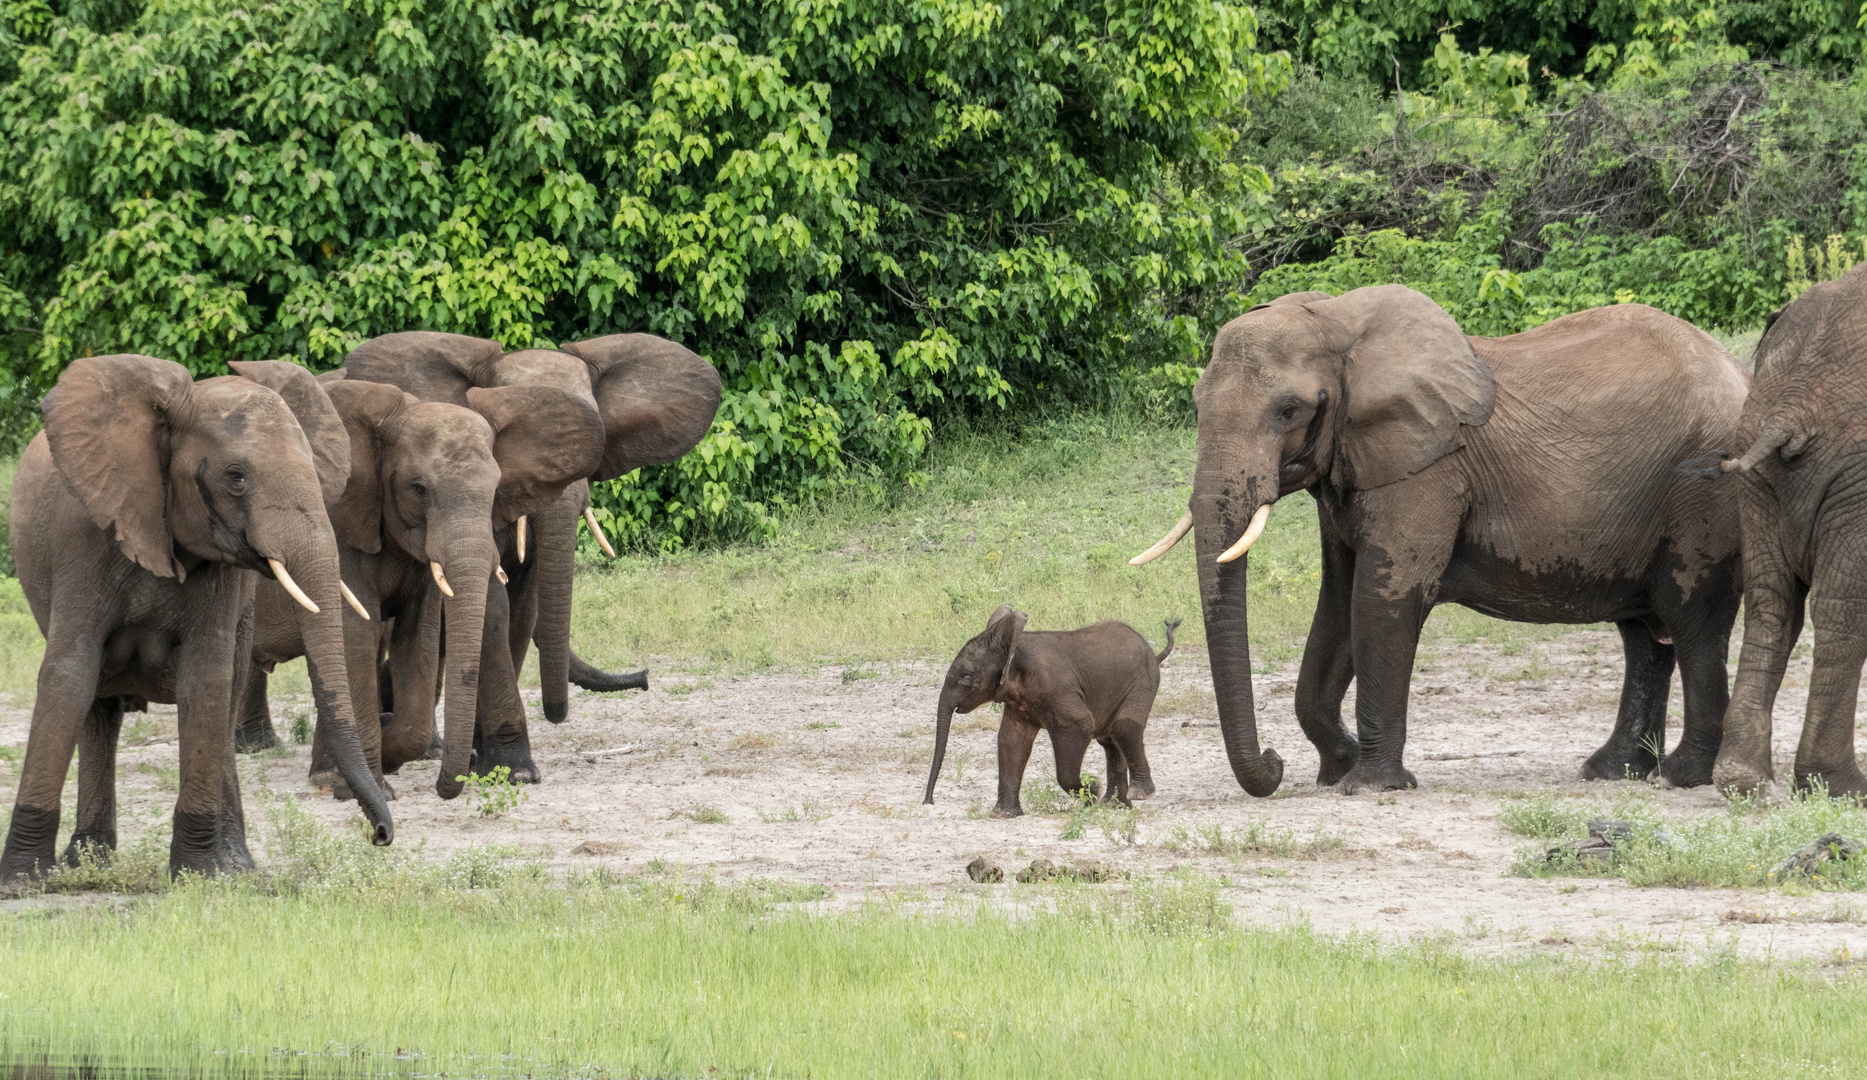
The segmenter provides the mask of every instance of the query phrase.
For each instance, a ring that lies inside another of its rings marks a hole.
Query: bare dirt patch
[[[1608,796],[1631,785],[1578,782],[1580,763],[1610,732],[1621,678],[1618,637],[1588,630],[1508,656],[1483,645],[1447,646],[1424,658],[1415,681],[1407,756],[1422,790],[1345,798],[1313,785],[1316,757],[1292,715],[1295,664],[1257,677],[1263,739],[1290,762],[1283,789],[1269,801],[1243,795],[1226,765],[1203,653],[1183,648],[1168,662],[1148,744],[1159,792],[1136,812],[1132,829],[1092,819],[1067,841],[1068,815],[1031,813],[1009,822],[984,816],[995,799],[995,716],[959,717],[933,807],[920,802],[931,753],[934,704],[945,663],[903,663],[743,676],[656,670],[648,693],[576,696],[566,725],[534,724],[534,750],[545,781],[505,817],[482,818],[467,798],[444,803],[433,794],[436,763],[412,763],[396,778],[398,841],[439,856],[467,846],[512,845],[563,869],[639,870],[654,860],[728,880],[759,876],[827,885],[844,904],[884,891],[922,897],[1020,888],[971,882],[965,868],[979,854],[1003,866],[1008,878],[1039,858],[1061,866],[1100,862],[1118,871],[1158,873],[1186,867],[1221,876],[1242,920],[1400,939],[1433,936],[1481,951],[1622,947],[1661,951],[1733,948],[1746,955],[1867,956],[1867,906],[1856,896],[1792,896],[1770,890],[1634,888],[1614,879],[1534,879],[1506,876],[1515,851],[1537,842],[1508,832],[1497,820],[1502,799],[1547,790],[1577,797]],[[123,748],[119,777],[126,844],[172,808],[173,712],[157,709],[144,742]],[[353,828],[357,810],[305,790],[306,747],[243,763],[246,780],[301,799],[332,827]],[[1798,658],[1778,702],[1777,775],[1786,776],[1800,728],[1809,665]],[[1723,811],[1712,790],[1655,790],[1651,794],[1668,818]],[[23,747],[29,713],[15,706],[0,716],[0,741]],[[1040,744],[1026,781],[1051,778],[1049,748]],[[15,761],[0,774],[9,796],[18,776]],[[304,703],[280,701],[275,714],[288,717]]]

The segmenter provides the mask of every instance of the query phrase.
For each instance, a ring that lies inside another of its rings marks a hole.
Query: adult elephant
[[[348,377],[392,383],[427,401],[459,401],[471,387],[548,386],[578,396],[598,412],[604,427],[603,449],[589,461],[583,479],[594,482],[617,478],[643,466],[676,461],[706,435],[722,398],[718,372],[693,352],[665,339],[639,334],[612,335],[551,349],[504,352],[498,342],[451,334],[406,331],[366,341],[346,358]],[[578,522],[586,520],[606,548],[608,543],[588,509],[588,484],[574,482],[536,519],[521,518],[502,537],[502,564],[510,579],[505,596],[489,605],[488,640],[503,633],[510,646],[505,656],[483,656],[481,722],[476,733],[474,770],[484,773],[504,764],[515,779],[537,782],[524,710],[517,694],[517,673],[534,638],[537,642],[544,713],[549,721],[562,722],[568,716],[568,679],[575,667],[582,683],[611,689],[645,684],[644,674],[614,676],[578,662],[569,648],[572,581]]]
[[[378,653],[387,646],[409,705],[387,726],[362,724],[364,752],[374,768],[392,773],[410,760],[427,757],[435,734],[434,704],[441,636],[423,641],[423,629],[441,629],[423,614],[428,604],[441,604],[445,614],[446,690],[445,738],[436,789],[442,798],[455,797],[471,761],[487,596],[500,585],[495,530],[553,503],[565,485],[580,479],[589,459],[602,450],[602,422],[583,400],[551,387],[525,386],[467,390],[467,407],[421,400],[393,386],[352,379],[335,372],[320,377],[349,436],[351,469],[342,497],[329,508],[354,609],[345,620],[350,695],[355,702],[378,702]],[[291,599],[277,586],[259,589],[256,640],[244,724],[270,730],[265,697],[266,670],[303,653],[304,641],[284,615]],[[338,786],[334,747],[321,730],[314,741],[311,768],[314,781]],[[393,646],[384,631],[393,625]]]
[[[342,593],[336,540],[325,508],[350,471],[348,443],[329,398],[305,370],[281,361],[231,364],[235,375],[195,381],[181,365],[145,356],[117,355],[76,360],[44,399],[45,430],[27,447],[16,472],[10,525],[22,589],[47,640],[25,762],[0,867],[0,881],[35,875],[53,864],[65,774],[81,736],[79,813],[66,860],[88,845],[115,847],[115,744],[124,708],[152,700],[177,703],[181,759],[169,868],[209,874],[251,867],[233,762],[232,719],[252,640],[251,602],[260,576],[272,577],[295,596],[297,625],[306,643],[319,725],[326,729],[344,778],[360,796],[377,845],[392,842],[393,819],[363,757],[344,671]]]
[[[1814,627],[1814,654],[1804,726],[1792,768],[1795,787],[1806,789],[1820,781],[1831,795],[1867,796],[1867,782],[1855,755],[1856,708],[1863,663],[1867,658],[1867,469],[1867,316],[1867,265],[1812,288],[1774,315],[1757,347],[1756,379],[1739,427],[1744,456],[1723,464],[1736,473],[1744,546],[1745,630],[1733,695],[1714,775],[1719,786],[1751,793],[1772,784],[1771,736],[1773,703],[1806,615]]]
[[[1427,297],[1401,286],[1380,286],[1343,294],[1301,293],[1255,308],[1221,328],[1196,391],[1199,449],[1190,511],[1169,537],[1136,562],[1156,556],[1189,527],[1196,529],[1199,581],[1223,737],[1235,777],[1250,794],[1267,797],[1282,781],[1282,758],[1259,745],[1250,677],[1245,558],[1277,498],[1308,489],[1319,507],[1323,580],[1294,699],[1298,720],[1322,758],[1317,780],[1345,793],[1416,786],[1403,761],[1409,682],[1421,627],[1434,604],[1459,603],[1497,618],[1546,623],[1615,622],[1623,640],[1627,669],[1615,731],[1583,768],[1588,777],[1645,776],[1659,762],[1672,669],[1681,670],[1685,697],[1684,735],[1659,768],[1673,784],[1709,782],[1727,699],[1725,657],[1738,600],[1739,546],[1735,498],[1725,485],[1680,470],[1681,462],[1734,445],[1747,377],[1723,348],[1692,325],[1638,304],[1579,312],[1510,338],[1469,338]],[[1344,729],[1339,710],[1351,678],[1357,683],[1357,733]]]

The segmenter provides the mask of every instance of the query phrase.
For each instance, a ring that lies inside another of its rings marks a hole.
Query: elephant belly
[[[1494,618],[1533,623],[1583,623],[1612,622],[1648,616],[1655,611],[1651,572],[1643,576],[1594,572],[1579,563],[1558,562],[1532,568],[1462,543],[1442,576],[1435,603],[1457,603]]]

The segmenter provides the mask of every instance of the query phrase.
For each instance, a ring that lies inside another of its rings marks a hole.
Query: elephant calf
[[[1127,804],[1134,792],[1144,799],[1155,791],[1144,747],[1144,731],[1159,685],[1159,668],[1173,650],[1176,621],[1168,622],[1166,646],[1156,655],[1139,633],[1125,623],[1110,620],[1072,631],[1024,632],[1027,615],[1004,604],[992,614],[984,631],[967,642],[951,665],[939,699],[935,750],[924,801],[931,805],[954,712],[967,713],[990,701],[1005,704],[998,735],[998,798],[993,817],[1021,816],[1019,796],[1023,775],[1039,730],[1048,730],[1055,755],[1058,785],[1068,792],[1080,789],[1082,761],[1092,738],[1104,747],[1109,777],[1107,796]]]

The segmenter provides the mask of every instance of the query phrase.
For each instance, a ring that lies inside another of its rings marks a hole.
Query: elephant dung
[[[1551,864],[1567,860],[1609,863],[1615,859],[1617,844],[1632,839],[1633,825],[1629,821],[1610,819],[1593,819],[1588,822],[1589,835],[1587,839],[1554,846],[1548,849],[1546,858]]]
[[[1015,876],[1019,883],[1030,884],[1066,880],[1088,883],[1102,883],[1117,877],[1118,873],[1111,865],[1097,860],[1092,860],[1072,866],[1060,866],[1040,857]]]
[[[1777,880],[1784,880],[1793,875],[1811,876],[1816,874],[1824,862],[1846,860],[1859,856],[1867,847],[1861,841],[1846,838],[1838,833],[1830,832],[1799,848],[1775,867],[1773,874]]]
[[[983,855],[978,855],[968,865],[966,869],[968,874],[972,881],[982,883],[994,883],[1003,882],[1005,875],[1001,867]]]

